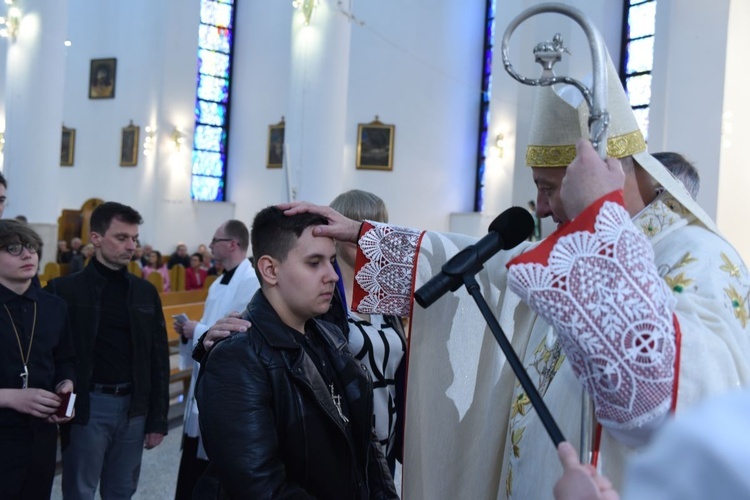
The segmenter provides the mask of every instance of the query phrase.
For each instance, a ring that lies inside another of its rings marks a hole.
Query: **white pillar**
[[[56,223],[60,210],[57,193],[66,187],[60,185],[60,150],[63,115],[63,90],[65,71],[65,42],[67,29],[67,0],[26,0],[17,4],[23,13],[16,41],[7,40],[6,95],[4,169],[9,185],[8,194],[9,204],[4,216],[25,215],[31,223]]]
[[[290,96],[285,133],[292,183],[297,199],[304,199],[326,204],[344,189],[341,179],[344,166],[344,155],[351,27],[349,20],[337,11],[332,0],[320,3],[313,13],[309,27],[303,25],[304,15],[297,11],[293,17]]]

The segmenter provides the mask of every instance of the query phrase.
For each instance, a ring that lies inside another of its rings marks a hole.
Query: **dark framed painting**
[[[132,120],[127,127],[122,128],[121,139],[120,166],[136,166],[138,161],[138,153],[139,127],[134,125],[133,125]]]
[[[74,166],[75,145],[76,131],[77,130],[63,126],[62,129],[62,135],[60,157],[60,166]]]
[[[278,124],[269,126],[267,152],[267,168],[282,168],[283,161],[285,126],[284,120],[282,116],[282,120]]]
[[[356,164],[356,169],[392,170],[393,166],[393,151],[395,131],[395,125],[389,125],[381,123],[377,118],[371,123],[358,125]]]
[[[106,59],[92,59],[90,65],[89,96],[90,99],[106,99],[115,97],[116,71],[116,58],[108,58]]]

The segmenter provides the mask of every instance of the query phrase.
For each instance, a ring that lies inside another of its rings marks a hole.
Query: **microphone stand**
[[[474,299],[514,372],[540,418],[546,430],[556,447],[565,439],[538,391],[534,385],[509,341],[481,293],[479,285],[473,273],[469,272],[462,275],[463,282],[469,293]]]

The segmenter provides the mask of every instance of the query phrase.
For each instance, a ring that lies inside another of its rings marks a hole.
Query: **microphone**
[[[458,253],[442,266],[441,272],[434,276],[425,284],[416,291],[414,296],[418,304],[424,308],[428,307],[449,291],[455,291],[463,284],[463,276],[469,273],[475,274],[481,270],[485,262],[499,251],[513,248],[529,237],[534,229],[534,221],[531,215],[526,209],[519,207],[511,207],[495,218],[489,227],[487,235],[474,244],[467,247]]]

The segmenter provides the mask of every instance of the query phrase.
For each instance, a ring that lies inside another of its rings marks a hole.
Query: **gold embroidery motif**
[[[666,276],[664,278],[667,284],[673,291],[678,293],[682,293],[687,286],[693,283],[694,280],[685,277],[683,272],[674,277]]]
[[[729,258],[721,251],[720,255],[725,264],[720,267],[720,270],[727,272],[730,276],[735,277],[740,277],[740,270],[738,266],[731,262]]]
[[[729,288],[724,290],[730,300],[736,318],[738,318],[743,328],[746,326],[748,319],[748,310],[746,306],[746,298],[741,296],[735,288],[731,284]]]
[[[574,159],[576,155],[575,144],[571,145],[530,145],[527,147],[526,160],[526,165],[533,167],[560,167],[569,165]],[[640,131],[636,130],[627,134],[608,138],[607,153],[608,157],[621,158],[646,150],[646,143]]]
[[[506,498],[510,498],[512,494],[513,471],[512,467],[509,467],[509,471],[506,480]]]
[[[673,269],[677,269],[685,266],[693,262],[697,262],[697,259],[693,257],[692,256],[690,252],[686,252],[683,256],[679,262],[673,267]]]
[[[520,453],[521,453],[519,444],[523,436],[525,431],[525,427],[520,427],[522,428],[515,429],[511,434],[512,451],[514,456],[517,458],[520,458]]]
[[[513,462],[521,457],[521,444],[526,426],[520,426],[526,416],[534,413],[530,411],[532,406],[527,394],[522,390],[520,383],[516,380],[514,392],[515,396],[512,404],[509,429],[510,435],[510,462],[505,482],[506,494],[509,499],[512,494],[513,478]],[[539,394],[543,397],[556,374],[562,365],[565,358],[560,342],[556,339],[552,347],[547,347],[546,335],[534,351],[533,358],[527,367],[530,376],[534,371],[538,375],[537,386]]]
[[[516,398],[512,404],[511,419],[518,415],[526,415],[527,411],[531,404],[531,402],[526,393],[520,393]]]

